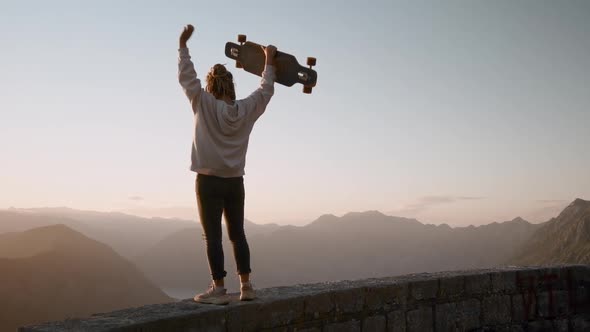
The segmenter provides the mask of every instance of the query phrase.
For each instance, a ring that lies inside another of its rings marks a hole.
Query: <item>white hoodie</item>
[[[275,75],[273,66],[265,66],[260,87],[246,98],[241,100],[236,100],[232,106],[221,100],[217,100],[214,96],[203,89],[195,71],[188,48],[179,48],[179,81],[192,106],[195,128],[191,156],[192,163],[190,169],[197,173],[222,177],[239,177],[245,174],[244,169],[249,137],[255,122],[264,112],[274,92],[274,83]]]

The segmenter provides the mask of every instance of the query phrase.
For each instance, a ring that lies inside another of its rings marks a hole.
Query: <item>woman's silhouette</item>
[[[194,134],[191,157],[191,170],[197,173],[196,182],[196,193],[201,223],[204,231],[210,272],[213,280],[208,290],[195,296],[195,301],[207,303],[224,304],[228,302],[224,285],[225,270],[222,237],[221,218],[224,213],[229,237],[232,243],[234,255],[240,280],[240,300],[253,300],[256,296],[250,280],[250,253],[244,230],[244,203],[245,195],[243,177],[249,137],[255,122],[264,112],[274,92],[274,57],[277,49],[271,45],[265,48],[266,64],[260,87],[244,99],[236,100],[232,74],[221,64],[214,65],[206,76],[206,89],[202,88],[201,82],[198,78],[186,44],[195,29],[192,25],[187,25],[181,34],[179,42],[179,81],[191,104],[194,115]]]

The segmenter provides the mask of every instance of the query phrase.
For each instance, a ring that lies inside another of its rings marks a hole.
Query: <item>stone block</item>
[[[250,305],[238,306],[234,307],[229,310],[226,315],[227,319],[227,328],[228,332],[251,331],[255,331],[261,328],[262,323],[257,320],[260,304],[254,303]]]
[[[512,321],[515,322],[520,323],[535,319],[536,317],[536,311],[537,301],[535,292],[531,294],[525,293],[523,294],[517,294],[511,296],[512,304]]]
[[[351,321],[335,323],[329,324],[324,327],[323,331],[326,332],[360,332],[361,330],[360,322],[357,320],[351,320]]]
[[[465,291],[467,295],[478,295],[487,293],[491,292],[491,279],[490,274],[481,274],[469,275],[464,277],[465,281]]]
[[[417,309],[408,311],[406,314],[406,324],[407,332],[423,332],[434,331],[433,312],[432,307],[428,306],[423,306]]]
[[[516,282],[517,292],[521,293],[528,292],[532,289],[536,290],[539,289],[540,282],[541,278],[540,279],[541,271],[538,269],[524,269],[516,272]]]
[[[569,271],[567,272],[571,279],[571,283],[575,283],[578,285],[584,282],[584,281],[589,282],[590,282],[590,267],[582,265],[577,265],[579,266],[572,266],[566,269]]]
[[[406,321],[405,312],[402,310],[391,311],[387,316],[387,331],[390,332],[406,332]]]
[[[227,318],[225,312],[216,308],[212,310],[201,311],[198,315],[177,316],[145,323],[143,327],[146,330],[151,330],[155,331],[162,330],[166,331],[187,330],[194,330],[212,332],[225,332],[226,330]]]
[[[439,304],[435,306],[435,331],[466,331],[474,329],[480,326],[480,305],[479,300],[474,299],[464,301],[451,303]]]
[[[548,320],[540,320],[536,321],[530,322],[526,325],[525,330],[528,332],[554,332],[552,321]]]
[[[568,314],[570,305],[568,291],[553,291],[551,292],[544,292],[538,293],[537,297],[538,305],[537,304],[538,312],[538,317],[544,318],[548,318],[559,317]]]
[[[304,316],[304,297],[299,298],[277,299],[270,302],[262,303],[258,308],[258,312],[256,312],[256,318],[262,328],[271,328],[291,324],[298,320],[301,320]]]
[[[435,307],[435,319],[434,317],[435,325],[435,330],[440,332],[447,331],[455,331],[457,323],[457,303],[445,303],[443,304],[437,304]]]
[[[344,289],[335,291],[333,295],[335,308],[336,312],[345,314],[350,313],[356,313],[362,310],[364,304],[365,290],[362,288],[352,288],[350,289]]]
[[[320,328],[316,327],[309,327],[311,328],[298,329],[294,329],[294,332],[322,332]]]
[[[483,298],[482,303],[482,325],[491,325],[502,324],[507,323],[511,321],[511,304],[509,295],[492,295]]]
[[[540,276],[541,282],[541,290],[550,290],[548,289],[557,290],[562,290],[567,291],[572,280],[571,270],[558,267],[550,267],[545,270]]]
[[[438,297],[444,299],[450,299],[461,296],[463,295],[465,290],[464,285],[464,276],[451,276],[453,277],[444,278],[440,279]]]
[[[525,332],[524,328],[522,326],[518,325],[502,325],[498,326],[487,326],[469,330],[471,332]],[[463,331],[461,330],[456,330],[459,331]]]
[[[465,330],[469,330],[475,328],[480,325],[481,307],[481,302],[477,299],[469,299],[457,303],[457,308],[459,313],[459,317],[460,327],[464,327]]]
[[[558,332],[568,332],[569,330],[569,323],[567,319],[562,319],[560,320],[554,320],[553,323],[553,331]]]
[[[385,332],[386,330],[386,317],[382,315],[375,315],[377,316],[372,316],[365,318],[362,322],[362,331],[366,331]]]
[[[333,299],[331,294],[326,292],[312,295],[305,297],[304,302],[304,311],[305,319],[308,320],[324,318],[329,317],[333,313],[335,308]]]
[[[370,287],[366,289],[365,298],[365,306],[370,311],[383,310],[387,312],[396,309],[403,308],[406,306],[408,294],[408,285],[404,283],[393,284]]]
[[[304,315],[304,297],[296,298],[275,299],[271,301],[236,307],[228,313],[228,329],[231,331],[237,327],[247,331],[255,331],[261,329],[265,329],[292,324],[303,319]]]
[[[410,293],[410,299],[417,301],[423,300],[432,299],[436,297],[438,292],[438,279],[430,279],[428,280],[423,280],[411,282],[409,285]]]
[[[516,283],[517,276],[515,271],[503,271],[501,272],[495,272],[490,274],[491,278],[492,290],[493,293],[503,293],[512,294],[517,291],[517,281]]]
[[[572,302],[574,309],[575,313],[586,313],[590,312],[590,285],[587,286],[583,285],[574,288],[573,294],[570,293],[573,298],[576,300]]]
[[[571,327],[570,331],[581,332],[586,332],[590,331],[590,313],[587,313],[583,315],[578,315],[571,318],[570,319]]]

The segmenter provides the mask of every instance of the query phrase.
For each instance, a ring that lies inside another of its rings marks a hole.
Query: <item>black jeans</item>
[[[196,192],[201,222],[205,235],[208,263],[213,280],[223,279],[227,274],[224,268],[224,256],[222,244],[222,230],[221,223],[222,213],[224,214],[229,238],[232,243],[238,272],[240,274],[250,273],[250,253],[244,230],[244,208],[245,194],[243,177],[224,178],[213,176],[198,174],[196,181]]]

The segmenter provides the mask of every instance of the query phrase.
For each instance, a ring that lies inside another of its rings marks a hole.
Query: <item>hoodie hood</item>
[[[229,105],[223,101],[218,101],[223,104],[222,108],[218,109],[218,118],[219,124],[221,131],[224,135],[231,136],[235,134],[242,128],[246,121],[246,116],[244,108],[240,108],[238,103],[234,101],[233,105]]]

